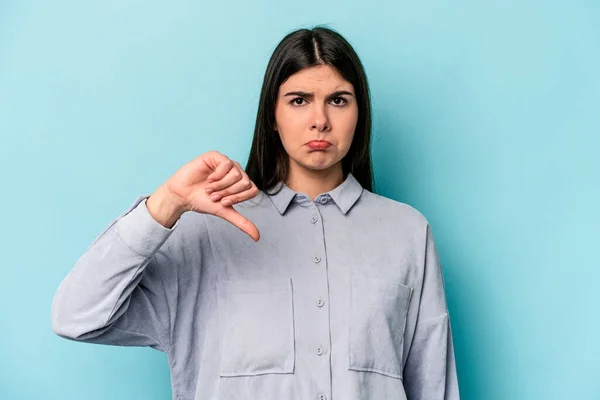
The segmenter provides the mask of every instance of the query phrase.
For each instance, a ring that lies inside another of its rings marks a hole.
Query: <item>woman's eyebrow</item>
[[[311,98],[314,97],[314,93],[310,92],[297,91],[293,91],[285,94],[284,97],[287,96],[295,96]],[[351,92],[343,90],[339,91],[337,91],[332,93],[327,96],[328,99],[337,97],[341,95],[348,95],[352,96],[355,95]]]

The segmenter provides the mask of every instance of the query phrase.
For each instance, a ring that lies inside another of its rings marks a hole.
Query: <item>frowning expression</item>
[[[353,85],[344,79],[336,69],[325,64],[304,69],[292,75],[280,86],[275,108],[275,129],[280,136],[283,146],[290,158],[291,166],[305,168],[312,170],[323,170],[337,166],[350,149],[358,118],[358,109]]]

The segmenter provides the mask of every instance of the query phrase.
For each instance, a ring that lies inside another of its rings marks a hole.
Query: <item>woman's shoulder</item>
[[[365,189],[361,196],[361,204],[371,210],[369,211],[375,211],[379,214],[383,214],[392,220],[401,220],[406,222],[410,222],[416,225],[428,225],[428,219],[416,207],[409,204],[380,194],[374,193]]]

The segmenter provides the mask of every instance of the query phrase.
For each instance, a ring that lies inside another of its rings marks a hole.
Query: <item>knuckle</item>
[[[215,160],[221,160],[223,157],[223,155],[217,151],[215,150],[211,150],[207,152],[206,155],[214,159]]]

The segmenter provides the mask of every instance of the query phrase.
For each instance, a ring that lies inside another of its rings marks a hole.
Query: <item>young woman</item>
[[[58,288],[52,306],[52,325],[57,335],[77,341],[127,346],[147,346],[168,353],[174,399],[331,400],[438,400],[459,398],[450,326],[443,277],[430,226],[416,209],[373,193],[370,151],[371,116],[367,80],[359,58],[346,40],[331,29],[297,30],[284,38],[273,53],[266,70],[248,163],[245,168],[216,151],[208,151],[182,167],[150,196],[141,196],[94,240]]]

